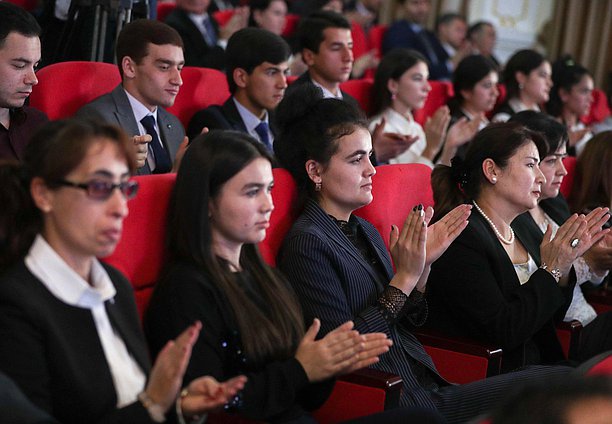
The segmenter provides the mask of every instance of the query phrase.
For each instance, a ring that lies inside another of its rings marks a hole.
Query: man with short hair
[[[308,67],[308,71],[299,77],[292,85],[311,83],[321,88],[325,97],[342,99],[349,102],[359,108],[359,104],[353,97],[340,90],[340,83],[348,80],[350,76],[354,59],[352,50],[353,46],[350,23],[340,14],[329,11],[319,11],[310,15],[301,22],[298,31],[298,37],[299,49],[302,55],[302,59]]]
[[[350,24],[346,18],[337,13],[329,11],[319,11],[310,15],[301,22],[298,32],[298,38],[302,59],[308,67],[307,71],[288,87],[288,92],[301,84],[313,84],[321,89],[325,98],[334,98],[347,101],[360,110],[360,106],[357,100],[340,89],[340,84],[349,79],[352,70],[353,60],[353,44]],[[384,163],[407,150],[416,139],[409,136],[384,132],[384,121],[376,127],[372,134],[374,154],[374,162],[378,164]]]
[[[397,47],[413,49],[424,55],[429,61],[430,80],[445,80],[450,79],[451,74],[446,63],[446,53],[434,33],[430,31],[425,27],[431,8],[430,0],[403,0],[404,12],[404,20],[397,21],[389,28],[385,35],[383,42],[383,54]]]
[[[462,59],[471,54],[471,48],[470,44],[467,40],[467,24],[465,19],[462,15],[455,13],[445,13],[439,17],[436,23],[436,34],[447,56],[440,58],[445,60],[450,73],[452,73]]]
[[[97,117],[109,123],[122,127],[129,135],[133,135],[134,144],[137,154],[138,174],[163,173],[171,171],[179,148],[185,137],[184,130],[179,120],[164,109],[172,106],[183,82],[180,74],[184,64],[182,40],[177,32],[169,26],[158,21],[139,19],[126,25],[117,39],[116,56],[122,81],[113,91],[99,97],[81,108],[76,115],[83,117]]]
[[[500,63],[494,55],[494,50],[497,37],[495,28],[492,23],[484,21],[478,21],[469,27],[467,34],[467,37],[472,46],[474,54],[479,54],[487,58],[494,63],[498,71],[502,69]]]
[[[33,16],[23,9],[10,3],[0,1],[0,159],[10,159],[21,160],[27,145],[33,133],[48,120],[44,113],[33,108],[24,105],[33,88],[38,82],[35,73],[35,69],[41,57],[41,46],[39,37],[41,29]]]
[[[245,28],[235,33],[228,42],[226,53],[227,65],[226,74],[231,96],[224,104],[211,106],[196,113],[188,126],[188,135],[190,139],[198,135],[204,127],[211,129],[230,129],[247,133],[260,141],[272,152],[272,148],[275,132],[271,115],[282,99],[287,86],[288,60],[290,56],[290,48],[282,38],[266,30],[255,28]]]

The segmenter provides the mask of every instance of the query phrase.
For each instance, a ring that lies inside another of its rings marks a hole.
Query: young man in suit
[[[0,2],[0,159],[22,159],[26,145],[34,131],[40,126],[47,121],[46,115],[42,112],[24,105],[33,88],[38,82],[34,71],[41,57],[41,47],[39,36],[41,29],[34,17],[23,9],[10,3]]]
[[[447,63],[448,55],[442,46],[436,35],[425,27],[431,8],[430,0],[403,0],[404,12],[405,19],[396,22],[390,27],[385,35],[383,42],[383,54],[397,47],[413,49],[423,54],[429,62],[430,79],[434,80],[446,80],[450,79],[451,73]]]
[[[247,133],[260,141],[271,151],[275,130],[271,114],[282,99],[287,85],[288,62],[290,51],[288,44],[280,37],[266,30],[255,28],[245,28],[235,33],[228,42],[226,53],[227,65],[226,74],[231,96],[224,104],[211,106],[196,113],[190,122],[187,133],[190,139],[198,135],[204,127],[211,129],[230,129]]]
[[[350,76],[354,59],[352,51],[353,45],[350,24],[346,18],[337,13],[329,11],[319,11],[308,16],[300,25],[298,32],[298,39],[303,61],[308,65],[308,70],[289,86],[288,92],[302,84],[313,84],[321,89],[325,98],[336,98],[347,101],[360,110],[360,106],[357,100],[340,89],[340,84],[348,80]],[[398,134],[384,132],[385,124],[383,120],[372,133],[374,152],[373,160],[377,164],[385,163],[390,159],[395,157],[407,150],[414,141],[411,137]]]
[[[179,33],[184,42],[185,62],[186,66],[194,66],[212,68],[220,70],[225,69],[225,48],[229,39],[234,32],[242,28],[246,27],[248,19],[248,8],[236,8],[232,17],[225,26],[220,27],[208,12],[212,0],[176,0],[176,7],[164,21]]]
[[[340,83],[347,81],[350,77],[354,60],[352,49],[353,43],[350,24],[347,19],[338,13],[323,10],[311,14],[301,22],[298,31],[298,42],[303,61],[309,70],[299,77],[291,86],[298,86],[305,83],[311,83],[321,88],[325,97],[342,99],[359,108],[359,104],[353,97],[340,90]]]
[[[140,19],[132,22],[125,26],[118,38],[116,50],[117,61],[123,82],[111,92],[101,96],[81,108],[76,114],[81,117],[94,117],[119,126],[132,136],[137,154],[138,174],[163,173],[171,171],[181,143],[186,144],[184,129],[179,120],[164,109],[172,106],[182,84],[181,73],[184,64],[182,40],[178,33],[167,25],[157,21]]]

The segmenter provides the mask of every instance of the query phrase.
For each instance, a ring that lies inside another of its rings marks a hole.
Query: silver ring
[[[576,248],[579,244],[580,240],[577,238],[575,238],[571,240],[570,245],[572,248]]]

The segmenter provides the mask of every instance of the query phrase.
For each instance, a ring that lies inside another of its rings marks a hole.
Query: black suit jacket
[[[91,118],[100,119],[110,124],[118,125],[130,136],[139,134],[139,129],[126,93],[121,84],[120,84],[112,91],[99,97],[82,107],[77,112],[77,116]],[[185,134],[183,127],[178,118],[171,114],[161,107],[157,107],[157,124],[159,131],[159,136],[161,140],[168,152],[172,163],[176,156],[178,149],[184,138]],[[146,175],[151,173],[147,162],[145,165],[137,170],[138,175]]]
[[[395,342],[390,351],[380,357],[380,362],[372,367],[402,376],[404,384],[401,401],[403,406],[414,405],[436,408],[426,389],[421,387],[410,364],[416,362],[429,371],[430,375],[442,386],[449,384],[439,376],[431,359],[415,336],[410,333],[409,328],[422,311],[421,307],[408,314],[398,324],[390,324],[382,315],[376,302],[393,276],[391,261],[382,238],[372,225],[359,217],[355,217],[369,243],[370,248],[384,269],[384,279],[362,255],[326,213],[314,201],[309,201],[301,215],[294,224],[279,251],[278,266],[287,277],[298,295],[307,323],[317,316],[321,321],[321,336],[351,319],[360,333],[384,332]]]
[[[553,318],[556,313],[565,313],[571,301],[574,281],[566,288],[560,288],[553,277],[543,269],[536,270],[525,284],[520,284],[512,263],[490,226],[478,212],[473,211],[468,226],[432,266],[427,286],[430,305],[429,325],[450,334],[462,335],[501,346],[504,350],[503,371],[509,371],[524,365],[543,363],[554,363],[564,359],[561,347],[556,335]],[[523,246],[529,245],[517,234]]]
[[[239,131],[244,133],[248,133],[247,129],[233,100],[232,96],[221,105],[213,105],[199,111],[193,116],[188,125],[187,134],[190,140],[199,135],[205,126],[210,130],[216,129],[231,130]],[[274,115],[272,111],[269,111],[269,125],[272,133],[276,138],[277,130],[274,121]]]
[[[165,23],[174,28],[180,35],[183,41],[184,47],[185,66],[191,66],[204,67],[222,70],[225,68],[225,50],[219,46],[209,46],[206,42],[203,35],[184,10],[177,7],[166,18]],[[209,15],[212,24],[218,35],[218,25],[214,19]]]
[[[63,424],[100,423],[127,424],[152,422],[146,409],[137,401],[120,409],[116,408],[117,398],[111,375],[91,311],[68,305],[54,296],[27,268],[22,261],[2,275],[0,287],[0,369],[14,380],[30,400],[39,407],[47,411]],[[113,328],[119,333],[129,352],[147,375],[150,365],[145,341],[142,333],[131,286],[119,272],[110,266],[104,265],[116,289],[116,296],[104,304]]]
[[[395,22],[388,30],[383,40],[383,54],[395,48],[406,48],[415,50],[419,52],[429,60],[429,64],[430,79],[435,80],[445,80],[450,79],[451,75],[446,63],[449,58],[448,54],[434,33],[424,28],[424,35],[431,46],[432,52],[429,51],[420,36],[414,32],[409,22],[405,20]],[[433,58],[431,52],[435,56]]]

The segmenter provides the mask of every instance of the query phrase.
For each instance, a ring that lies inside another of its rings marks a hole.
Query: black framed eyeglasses
[[[125,181],[117,184],[106,181],[98,180],[93,180],[86,183],[76,183],[65,180],[59,180],[54,183],[61,186],[77,188],[85,190],[90,198],[98,200],[107,200],[113,193],[114,189],[118,188],[126,199],[132,199],[137,194],[139,186],[138,182],[134,181]]]

